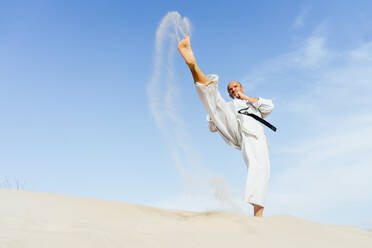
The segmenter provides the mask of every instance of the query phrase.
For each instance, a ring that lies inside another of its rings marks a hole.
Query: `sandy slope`
[[[372,232],[353,227],[325,225],[307,221],[291,216],[282,216],[268,217],[261,219],[249,216],[216,212],[200,213],[181,211],[171,211],[138,205],[46,193],[0,189],[0,247],[56,248],[61,247],[87,247],[91,248],[100,247],[159,247],[163,248],[194,247],[290,247],[341,247],[372,247]]]

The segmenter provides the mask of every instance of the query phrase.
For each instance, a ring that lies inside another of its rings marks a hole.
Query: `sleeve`
[[[264,118],[269,115],[272,111],[274,107],[274,103],[273,105],[272,100],[266,99],[259,97],[259,100],[257,102],[253,103],[253,106],[257,108],[261,113],[262,114],[262,118]]]
[[[209,127],[210,132],[216,132],[218,131],[214,123],[208,113],[207,118],[207,119]]]
[[[209,74],[205,77],[207,77],[209,81],[207,84],[207,86],[212,85],[210,84],[215,84],[217,86],[219,78],[217,74]],[[199,82],[194,83],[199,86],[201,86],[204,85]]]
[[[209,83],[205,86],[198,82],[196,82],[197,88],[201,88],[202,87],[216,98],[219,102],[223,101],[223,100],[218,91],[218,80],[219,78],[217,74],[208,74],[207,77],[209,81]],[[208,113],[206,117],[206,118],[208,122],[208,125],[210,132],[216,132],[218,131],[216,126],[213,121],[210,115]]]

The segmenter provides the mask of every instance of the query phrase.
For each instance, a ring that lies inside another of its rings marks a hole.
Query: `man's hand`
[[[251,97],[244,94],[243,92],[239,91],[235,94],[235,96],[236,98],[242,100],[246,100],[251,103],[254,103],[258,101],[259,99],[255,97]]]
[[[178,47],[178,49],[180,53],[184,59],[187,65],[188,63],[189,67],[190,65],[194,65],[196,64],[196,60],[191,48],[189,35],[188,37],[187,35],[179,42]]]
[[[248,100],[248,98],[243,92],[237,91],[234,96],[236,98],[242,100]]]

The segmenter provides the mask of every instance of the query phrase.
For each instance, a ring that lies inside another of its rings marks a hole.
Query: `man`
[[[218,131],[224,140],[231,146],[242,151],[244,161],[248,169],[245,197],[245,201],[253,205],[254,209],[254,216],[262,217],[266,195],[270,174],[270,167],[267,138],[265,137],[263,124],[250,116],[239,113],[243,108],[247,113],[252,114],[263,118],[270,114],[274,106],[271,100],[261,98],[251,97],[244,94],[244,88],[238,81],[232,81],[227,85],[228,92],[233,101],[228,103],[222,98],[218,90],[218,75],[204,75],[198,66],[194,55],[190,45],[190,40],[187,35],[178,43],[178,49],[185,61],[191,71],[198,94],[208,114],[209,127],[210,131],[214,132]]]

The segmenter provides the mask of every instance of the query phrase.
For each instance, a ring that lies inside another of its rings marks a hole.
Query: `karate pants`
[[[268,149],[266,141],[263,137],[257,139],[252,136],[247,136],[243,135],[241,149],[244,161],[247,167],[247,175],[245,195],[244,200],[249,203],[259,205],[264,207],[270,176],[270,165],[269,158]]]
[[[259,205],[264,207],[270,175],[270,167],[268,147],[266,137],[264,134],[256,137],[242,133],[239,122],[237,118],[237,114],[232,102],[226,102],[219,94],[217,82],[213,82],[212,77],[210,85],[203,85],[199,83],[196,83],[196,87],[198,95],[202,103],[208,114],[208,118],[213,124],[221,136],[228,144],[237,149],[241,150],[247,169],[247,177],[245,195],[244,200],[249,203]]]

